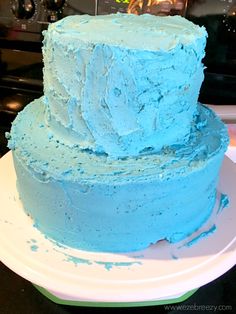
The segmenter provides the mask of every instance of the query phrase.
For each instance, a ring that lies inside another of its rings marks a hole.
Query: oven
[[[43,94],[42,61],[41,47],[42,43],[42,31],[46,29],[48,25],[68,15],[81,14],[99,15],[120,12],[127,12],[135,14],[142,14],[146,13],[162,15],[172,15],[177,14],[182,15],[200,25],[204,25],[209,33],[204,62],[206,66],[205,77],[200,93],[199,100],[204,103],[215,105],[214,109],[226,120],[236,120],[236,114],[236,0],[96,0],[0,0],[0,7],[0,156],[7,151],[4,133],[10,130],[11,123],[18,112],[34,99],[39,97]]]
[[[42,83],[42,58],[40,52],[18,50],[17,47],[13,49],[5,48],[1,48],[1,62],[0,93],[0,126],[1,130],[0,135],[0,155],[4,154],[7,150],[6,145],[6,140],[4,134],[5,132],[9,131],[11,123],[19,111],[28,103],[42,95],[43,88]]]

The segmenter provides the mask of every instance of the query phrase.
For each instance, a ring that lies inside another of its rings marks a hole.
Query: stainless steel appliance
[[[217,105],[224,105],[224,109],[220,112],[236,119],[236,0],[96,0],[0,0],[0,128],[0,150],[6,143],[3,133],[10,129],[10,123],[14,118],[17,112],[33,99],[41,96],[43,92],[42,73],[42,56],[41,52],[42,36],[42,31],[47,28],[48,24],[69,15],[78,14],[107,14],[119,12],[126,12],[138,14],[148,13],[162,15],[179,14],[201,25],[205,25],[209,35],[204,62],[206,66],[205,77],[201,90],[200,97],[200,102]]]

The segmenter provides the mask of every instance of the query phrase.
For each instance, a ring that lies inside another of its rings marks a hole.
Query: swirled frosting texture
[[[25,211],[32,216],[36,226],[46,235],[58,242],[84,250],[120,252],[140,250],[159,240],[166,239],[171,242],[179,241],[200,227],[210,215],[215,202],[216,188],[220,167],[228,142],[226,127],[213,112],[197,103],[198,92],[203,78],[203,67],[201,60],[204,55],[206,34],[205,30],[180,17],[155,17],[150,15],[136,16],[119,14],[99,17],[71,16],[50,26],[45,34],[44,47],[44,72],[45,96],[28,105],[15,119],[9,137],[9,146],[12,150],[17,177],[17,186]]]
[[[161,239],[166,239],[171,242],[179,241],[193,232],[203,224],[210,215],[215,202],[216,187],[221,163],[228,144],[228,137],[226,128],[216,115],[210,110],[200,105],[195,123],[191,130],[189,140],[185,145],[176,145],[164,149],[158,153],[123,159],[112,159],[104,155],[95,154],[90,151],[83,150],[77,145],[72,148],[62,143],[62,138],[57,136],[47,124],[45,120],[45,103],[40,99],[27,106],[25,110],[19,114],[13,124],[9,141],[9,146],[13,151],[19,192],[26,212],[33,217],[36,225],[44,234],[61,243],[86,250],[120,252],[141,250]]]
[[[76,143],[83,149],[89,149],[97,153],[105,153],[113,158],[129,156],[137,156],[147,151],[158,152],[165,146],[184,143],[188,140],[192,123],[196,112],[196,105],[200,87],[203,79],[203,66],[201,62],[203,57],[206,39],[206,30],[179,16],[169,17],[159,17],[148,15],[139,16],[122,14],[113,15],[92,17],[88,16],[71,16],[51,25],[45,34],[44,45],[44,64],[45,102],[47,106],[47,114],[48,124],[53,127],[54,132],[67,137],[66,144],[70,146]]]

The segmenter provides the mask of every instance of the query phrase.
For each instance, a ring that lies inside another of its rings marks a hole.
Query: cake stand
[[[236,171],[235,166],[229,158],[225,157],[221,173],[218,189],[218,199],[212,215],[202,228],[188,238],[176,244],[170,244],[165,241],[161,241],[145,250],[137,252],[120,254],[87,252],[60,245],[47,238],[35,228],[31,218],[26,215],[20,202],[16,188],[16,180],[11,151],[0,160],[0,192],[1,198],[0,221],[0,257],[2,262],[16,273],[33,283],[40,292],[57,303],[90,306],[139,306],[179,302],[189,297],[195,290],[220,276],[234,266],[236,261],[236,233],[235,229],[236,213],[236,200],[235,185]],[[228,195],[230,202],[228,206],[223,208],[221,193]]]

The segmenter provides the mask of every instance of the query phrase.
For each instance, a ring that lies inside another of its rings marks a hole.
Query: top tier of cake
[[[81,148],[100,154],[104,153],[114,158],[133,156],[161,150],[165,146],[184,143],[188,140],[190,131],[197,109],[197,100],[200,87],[204,77],[202,60],[207,36],[205,29],[194,24],[179,16],[158,17],[150,15],[141,16],[122,14],[92,17],[85,15],[68,17],[49,26],[49,30],[44,33],[44,101],[47,106],[47,123],[53,134],[58,132],[65,145],[77,145]]]

